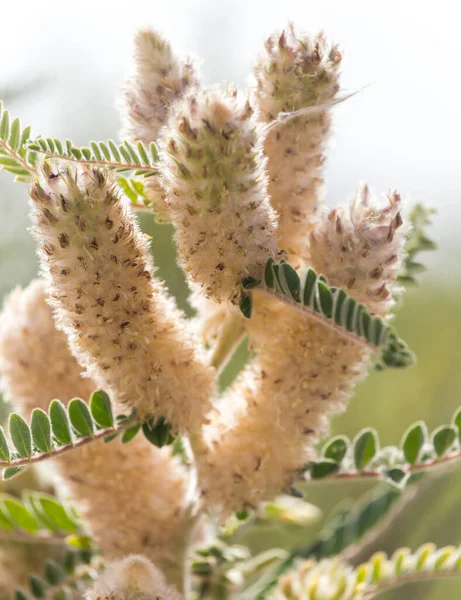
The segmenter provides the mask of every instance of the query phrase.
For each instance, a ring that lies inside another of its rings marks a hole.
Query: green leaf
[[[104,142],[100,142],[99,145],[100,148],[106,160],[109,161],[111,160],[111,154],[108,147],[107,146]]]
[[[39,523],[35,517],[23,504],[12,497],[2,496],[0,499],[1,506],[5,508],[7,513],[11,518],[14,524],[26,531],[30,533],[36,532],[39,528]]]
[[[172,443],[174,439],[171,433],[171,425],[162,417],[157,419],[146,422],[142,425],[142,429],[145,436],[152,444],[160,448],[164,446]]]
[[[453,417],[453,423],[456,427],[458,431],[458,439],[461,443],[461,406],[456,412]]]
[[[288,294],[296,303],[300,302],[301,281],[296,271],[293,267],[287,263],[281,263],[279,271],[279,275],[282,286],[286,294]]]
[[[75,398],[68,404],[68,412],[71,424],[75,432],[81,437],[94,437],[94,423],[89,409],[86,403],[79,398]]]
[[[317,280],[316,274],[313,269],[309,268],[305,276],[304,283],[303,304],[306,306],[310,306],[313,301],[315,284]]]
[[[320,479],[329,476],[338,472],[340,465],[336,462],[332,460],[323,460],[325,461],[315,462],[311,463],[310,468],[310,475],[312,479]]]
[[[324,448],[322,453],[325,458],[332,460],[338,463],[341,463],[345,456],[349,447],[349,440],[344,436],[337,436],[329,441]]]
[[[395,467],[385,471],[385,475],[388,480],[389,481],[394,484],[398,487],[402,487],[405,481],[409,476],[407,472],[400,468]]]
[[[30,458],[32,454],[32,438],[29,426],[25,420],[19,415],[14,413],[10,415],[9,422],[9,429],[12,442],[21,458]]]
[[[374,491],[372,491],[370,499],[360,505],[357,512],[356,521],[357,528],[355,534],[359,540],[364,534],[374,527],[388,511],[389,509],[401,496],[398,491],[390,489],[378,494]]]
[[[354,324],[357,305],[356,301],[352,298],[348,298],[345,311],[345,321],[344,323],[348,331],[354,331]]]
[[[55,586],[61,582],[64,577],[64,573],[56,562],[52,560],[48,559],[45,563],[44,570],[44,575],[46,582],[53,586]]]
[[[8,137],[10,129],[9,124],[9,112],[6,110],[4,110],[0,121],[0,139],[4,140],[6,141]]]
[[[114,431],[116,432],[105,436],[104,437],[104,443],[109,443],[119,437],[120,433],[120,431]]]
[[[2,474],[2,480],[5,481],[10,480],[17,476],[22,472],[27,470],[29,468],[26,466],[14,466],[10,467],[7,467],[3,469]]]
[[[67,412],[63,404],[58,400],[53,400],[49,407],[49,413],[53,434],[55,438],[60,445],[67,445],[73,443],[73,441],[69,419]]]
[[[63,506],[52,497],[44,494],[38,494],[38,493],[33,495],[35,501],[39,505],[46,517],[54,525],[59,529],[67,533],[76,533],[79,529],[77,524],[70,516]]]
[[[242,313],[245,318],[250,319],[252,315],[252,310],[253,306],[251,293],[242,292],[240,296],[239,303],[239,307]]]
[[[108,145],[110,149],[112,154],[117,162],[121,162],[121,157],[119,152],[117,148],[117,146],[113,140],[109,139],[108,141]]]
[[[78,554],[74,551],[69,551],[65,554],[62,565],[65,571],[68,575],[72,575],[74,573],[75,569],[78,564]]]
[[[266,263],[264,276],[265,286],[270,289],[273,289],[275,285],[274,276],[272,268],[274,261],[272,258],[269,258]]]
[[[421,421],[411,426],[404,434],[401,445],[406,461],[410,464],[415,464],[418,462],[424,444],[427,438],[427,429],[424,422]]]
[[[10,451],[9,446],[3,429],[0,425],[0,459],[3,461],[10,462]]]
[[[31,428],[34,445],[40,452],[49,453],[52,449],[52,445],[51,424],[48,415],[40,408],[33,409],[31,420]]]
[[[102,390],[97,390],[91,395],[90,404],[91,414],[98,425],[103,428],[114,428],[114,419],[110,399],[107,393]]]
[[[71,535],[66,538],[66,543],[74,548],[81,549],[91,549],[93,546],[93,542],[92,538],[86,535]]]
[[[140,424],[136,424],[136,425],[125,430],[122,436],[122,443],[127,443],[133,439],[138,433],[141,427],[141,425]]]
[[[333,304],[333,296],[327,284],[321,281],[317,281],[317,286],[319,297],[320,306],[323,314],[328,318],[332,318]]]
[[[250,276],[245,278],[242,281],[242,286],[244,290],[250,290],[260,285],[261,281],[256,279],[256,278]]]
[[[22,590],[15,590],[14,595],[14,600],[28,600],[28,596],[21,591]]]
[[[21,131],[20,122],[19,118],[15,118],[11,124],[10,135],[8,140],[8,144],[13,151],[17,151],[19,147],[20,137]]]
[[[454,426],[446,425],[438,428],[433,432],[432,437],[432,442],[436,453],[438,457],[442,457],[448,452],[453,445],[457,437],[457,431]]]
[[[34,574],[29,577],[29,585],[32,595],[36,598],[46,598],[46,587],[42,579]]]
[[[376,431],[372,429],[363,429],[357,436],[353,442],[354,463],[358,471],[362,471],[371,461],[376,455],[379,449],[379,444]]]
[[[383,322],[378,318],[376,317],[372,319],[370,330],[370,334],[373,336],[371,341],[377,346],[379,346],[382,344],[383,336],[385,329]]]
[[[2,531],[14,529],[14,526],[11,520],[6,513],[5,509],[2,510],[2,508],[0,505],[0,530]]]
[[[346,292],[342,289],[338,289],[334,296],[334,320],[337,325],[342,325],[343,321],[343,313],[344,303],[347,298]]]

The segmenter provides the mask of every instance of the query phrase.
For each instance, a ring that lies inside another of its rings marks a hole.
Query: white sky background
[[[185,0],[75,1],[18,1],[10,3],[0,0],[2,19],[0,43],[0,94],[37,78],[42,84],[37,90],[9,103],[10,110],[33,126],[33,133],[71,139],[78,144],[86,144],[91,139],[117,138],[119,122],[113,101],[130,67],[131,39],[136,28],[150,25],[164,32],[179,53],[191,52],[202,57],[204,78],[207,83],[230,81],[245,87],[247,74],[266,36],[291,20],[298,26],[313,32],[322,29],[341,46],[344,54],[342,85],[347,92],[371,86],[335,109],[335,132],[327,168],[326,201],[333,205],[350,197],[358,181],[365,180],[380,194],[396,188],[411,202],[420,201],[439,209],[432,232],[442,249],[428,260],[461,281],[461,148],[461,50],[460,17],[455,0],[426,1],[422,0],[316,0]],[[9,175],[1,174],[0,235],[5,227],[20,240],[27,225],[24,190],[8,182]]]

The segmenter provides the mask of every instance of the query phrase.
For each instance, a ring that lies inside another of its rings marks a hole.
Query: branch
[[[383,479],[402,489],[410,481],[420,474],[454,464],[461,459],[461,407],[455,413],[450,424],[440,426],[429,435],[426,424],[420,421],[410,426],[402,437],[399,447],[389,446],[381,449],[378,434],[374,429],[367,428],[359,432],[352,442],[345,436],[336,436],[325,444],[319,461],[310,463],[305,476],[309,481],[327,481],[373,479]]]
[[[105,142],[90,142],[88,147],[77,147],[69,139],[63,144],[59,139],[48,139],[38,138],[33,142],[28,144],[27,148],[32,151],[52,158],[64,160],[71,162],[106,168],[120,172],[134,171],[135,176],[151,177],[157,175],[156,164],[158,160],[157,150],[153,141],[147,148],[141,141],[135,146],[126,141],[118,146],[112,139]]]
[[[354,569],[342,561],[323,560],[319,561],[304,561],[297,565],[285,575],[277,590],[276,597],[281,599],[299,597],[300,593],[307,600],[318,598],[317,591],[321,588],[323,600],[336,600],[345,597],[357,600],[369,600],[384,592],[410,582],[427,581],[449,577],[461,577],[461,549],[452,547],[438,549],[432,544],[424,544],[414,554],[408,548],[400,548],[390,558],[383,553],[377,553],[367,562]]]
[[[8,424],[10,443],[2,427],[0,427],[0,467],[3,471],[2,476],[4,480],[12,478],[31,465],[58,456],[87,444],[103,439],[108,442],[122,434],[122,442],[128,442],[136,436],[141,429],[145,437],[154,445],[158,447],[172,443],[174,439],[171,433],[171,426],[161,417],[142,423],[137,419],[134,410],[130,416],[121,415],[114,418],[109,397],[104,391],[98,390],[92,394],[89,405],[79,398],[73,399],[66,408],[59,400],[52,400],[47,413],[39,408],[33,410],[30,425],[18,414],[11,413]]]
[[[30,134],[31,126],[22,129],[20,121],[17,117],[10,124],[10,118],[9,111],[4,109],[0,100],[0,170],[5,170],[15,175],[15,181],[30,182],[38,175],[35,165],[37,161],[37,155],[33,152],[28,152],[26,145]]]
[[[251,318],[252,310],[252,301],[251,290],[255,289],[286,303],[302,313],[319,322],[349,340],[361,345],[375,353],[379,350],[380,354],[376,367],[379,371],[386,367],[400,368],[414,365],[415,360],[414,355],[386,322],[376,316],[371,315],[365,307],[347,294],[343,289],[329,286],[324,276],[317,274],[309,267],[302,281],[294,268],[283,260],[277,264],[270,258],[266,264],[263,283],[250,276],[242,281],[242,292],[240,300],[240,308],[245,317]]]
[[[218,373],[224,368],[235,350],[245,335],[244,321],[239,313],[232,313],[226,320],[215,345],[213,348],[210,360],[210,364],[215,367]]]
[[[415,261],[416,256],[423,251],[435,250],[437,246],[434,241],[427,237],[426,231],[426,227],[431,224],[431,217],[436,209],[429,209],[421,204],[416,204],[410,213],[409,220],[411,227],[408,233],[405,248],[405,257],[403,262],[401,271],[398,277],[399,281],[405,284],[416,284],[418,274],[426,270],[424,265]]]

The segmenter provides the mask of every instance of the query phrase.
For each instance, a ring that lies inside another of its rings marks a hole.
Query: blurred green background
[[[430,235],[439,244],[439,252],[421,258],[429,267],[418,288],[410,289],[396,319],[396,327],[418,356],[418,365],[409,371],[374,373],[360,385],[347,413],[334,419],[333,431],[353,436],[364,426],[377,427],[383,444],[397,444],[408,424],[423,418],[431,428],[449,421],[455,408],[461,404],[461,287],[459,181],[461,124],[459,118],[460,82],[454,76],[461,43],[456,35],[448,1],[434,4],[386,2],[326,2],[322,5],[292,0],[283,3],[197,0],[186,4],[172,0],[165,4],[133,0],[130,11],[119,11],[115,3],[81,3],[77,8],[47,1],[44,8],[30,1],[9,9],[11,19],[22,24],[23,44],[14,44],[20,32],[5,30],[0,45],[0,97],[13,114],[33,124],[33,133],[72,139],[77,144],[85,144],[91,139],[117,138],[120,123],[113,101],[129,68],[131,35],[136,27],[150,25],[164,30],[181,50],[197,52],[204,56],[204,78],[207,83],[231,79],[242,87],[256,51],[261,47],[264,37],[290,20],[312,32],[324,27],[345,50],[344,85],[350,91],[374,82],[368,89],[335,110],[335,135],[328,164],[326,201],[332,205],[349,198],[358,180],[364,178],[381,193],[397,186],[410,203],[418,201],[438,209]],[[458,516],[461,472],[437,477],[405,510],[370,551],[407,545],[413,549],[426,540],[441,544],[461,544],[461,522]],[[26,188],[13,183],[8,174],[0,173],[0,297],[17,284],[27,284],[37,271],[33,242],[28,232]],[[152,248],[159,271],[182,308],[188,310],[186,285],[176,264],[170,226],[156,226],[149,215],[142,215],[142,226],[153,238]],[[325,517],[344,498],[357,498],[368,489],[366,484],[317,485],[309,490],[309,500],[323,509]],[[461,596],[461,582],[446,581],[432,585],[408,586],[382,598],[400,600],[414,595],[420,600],[458,600]],[[291,545],[300,541],[275,528],[251,543],[258,549],[270,542]],[[305,531],[306,541],[317,532],[315,528]],[[413,25],[416,8],[418,12],[418,26]]]

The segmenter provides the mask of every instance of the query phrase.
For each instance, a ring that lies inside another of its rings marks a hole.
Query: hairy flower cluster
[[[286,31],[272,35],[266,42],[265,51],[254,68],[255,83],[253,93],[254,102],[259,108],[262,121],[269,124],[263,150],[268,158],[269,182],[269,192],[273,206],[279,214],[279,223],[277,233],[279,248],[287,252],[289,262],[299,268],[306,260],[307,231],[314,209],[319,200],[318,195],[323,182],[322,173],[325,145],[330,129],[330,116],[328,107],[338,91],[338,72],[341,56],[336,46],[330,46],[323,34],[312,37],[295,31],[291,25]],[[279,113],[294,113],[285,116]]]
[[[199,78],[192,60],[181,61],[174,54],[168,41],[155,31],[150,29],[138,31],[135,37],[134,73],[125,84],[123,112],[124,120],[123,138],[148,144],[156,139],[161,128],[165,125],[171,105],[189,88],[199,84]]]
[[[264,168],[265,161],[261,153],[259,130],[248,102],[242,102],[236,93],[222,94],[213,89],[188,94],[184,100],[175,104],[168,126],[161,140],[161,169],[164,187],[168,190],[168,202],[173,221],[176,227],[176,239],[181,266],[192,281],[200,286],[203,294],[217,302],[228,301],[235,304],[240,296],[241,280],[248,275],[260,277],[268,257],[276,253],[274,230],[275,219],[267,197],[267,180]]]
[[[180,600],[180,596],[176,589],[168,585],[162,573],[157,567],[144,557],[140,555],[130,555],[123,559],[109,564],[91,590],[85,594],[85,600]]]
[[[362,596],[357,591],[353,570],[345,563],[335,560],[323,560],[318,563],[309,560],[300,563],[297,567],[281,577],[277,585],[270,595],[270,600],[358,600]]]
[[[180,534],[185,506],[187,482],[184,470],[172,456],[169,449],[157,449],[140,436],[124,445],[118,439],[106,445],[102,440],[61,455],[54,464],[62,482],[77,505],[91,532],[108,558],[120,558],[131,552],[140,552],[153,559],[167,571],[175,569],[177,538]],[[28,419],[33,408],[41,408],[46,411],[51,400],[57,397],[65,403],[75,396],[87,399],[96,386],[90,379],[82,377],[82,370],[70,352],[65,334],[55,328],[51,309],[45,301],[46,282],[37,279],[24,290],[18,289],[11,293],[0,316],[0,366],[5,397]]]
[[[141,141],[147,144],[156,141],[160,130],[167,122],[170,109],[174,102],[183,96],[187,89],[197,87],[200,83],[197,69],[192,60],[181,61],[174,54],[168,41],[154,30],[146,29],[138,32],[135,37],[134,72],[125,84],[122,111],[124,122],[122,137],[133,142]],[[164,222],[169,220],[164,190],[155,176],[147,181],[146,189],[149,200],[154,209],[157,221]]]
[[[0,366],[5,394],[26,416],[36,407],[46,408],[52,398],[89,397],[94,388],[106,389],[119,411],[131,407],[142,421],[163,417],[182,435],[194,455],[194,464],[180,465],[169,447],[159,450],[140,435],[125,445],[118,438],[108,443],[93,440],[62,455],[55,465],[65,488],[78,507],[105,558],[114,561],[86,595],[87,600],[180,600],[179,589],[188,598],[187,555],[205,512],[224,520],[232,511],[257,507],[288,489],[315,456],[314,446],[328,431],[330,415],[344,410],[353,390],[370,365],[371,351],[365,337],[379,336],[379,325],[347,304],[347,332],[333,295],[319,284],[317,297],[309,298],[304,311],[296,300],[296,279],[286,264],[279,267],[286,296],[260,285],[268,259],[284,257],[301,273],[308,266],[325,276],[330,287],[342,288],[371,313],[388,319],[398,292],[397,279],[408,231],[402,220],[399,194],[393,192],[384,207],[371,200],[367,186],[361,187],[351,203],[330,211],[319,206],[325,148],[331,125],[330,109],[337,101],[340,54],[323,36],[309,37],[290,28],[269,38],[255,69],[251,103],[234,91],[201,88],[192,63],[178,61],[167,42],[151,30],[137,34],[134,74],[125,88],[125,135],[132,141],[159,142],[159,178],[146,178],[152,203],[160,218],[174,223],[179,260],[189,280],[198,317],[188,322],[156,278],[147,243],[126,199],[120,197],[114,172],[88,158],[88,149],[76,150],[69,162],[47,158],[33,170],[40,173],[31,190],[33,230],[45,280],[11,294],[0,317]],[[353,600],[353,572],[342,562],[305,562],[284,577],[272,592],[272,600]],[[246,333],[253,358],[218,401],[214,401],[216,375]],[[17,119],[5,139],[17,143]],[[5,112],[3,132],[10,126]],[[392,354],[391,337],[386,351]]]
[[[167,295],[162,284],[155,279],[147,243],[127,205],[118,195],[113,183],[102,172],[67,168],[59,164],[62,171],[46,172],[44,180],[31,190],[33,231],[38,243],[42,269],[50,283],[49,295],[58,323],[68,337],[72,351],[96,383],[108,391],[120,403],[136,408],[140,416],[162,416],[180,429],[196,429],[202,422],[209,405],[213,382],[213,370],[206,366],[181,314]],[[189,381],[195,381],[195,386],[191,388]]]
[[[260,502],[275,495],[290,484],[308,460],[314,457],[313,443],[328,431],[328,416],[343,409],[356,382],[363,377],[365,351],[358,345],[302,315],[293,308],[255,292],[253,318],[246,323],[252,346],[257,352],[257,358],[242,373],[218,406],[217,411],[204,433],[207,449],[198,459],[204,501],[209,505],[221,507],[223,517],[243,506],[254,507]]]
[[[396,191],[389,195],[387,204],[383,207],[371,199],[368,186],[362,184],[349,205],[342,205],[335,209],[324,212],[310,237],[310,249],[311,263],[317,271],[326,274],[331,282],[338,287],[342,287],[357,300],[367,305],[370,311],[380,314],[386,313],[393,306],[396,289],[396,281],[404,255],[404,249],[407,227],[403,226],[400,196]]]
[[[254,506],[290,484],[304,464],[314,456],[314,442],[327,433],[329,415],[344,410],[355,385],[365,376],[370,357],[368,350],[277,300],[255,290],[253,316],[245,323],[251,344],[258,356],[243,373],[219,405],[217,411],[204,431],[205,449],[198,459],[204,502],[220,506],[224,516],[244,505]],[[318,221],[312,234],[311,263],[316,272],[323,272],[332,286],[346,287],[349,277],[348,268],[355,268],[355,280],[347,292],[371,311],[387,316],[393,304],[390,292],[394,287],[399,264],[404,253],[405,235],[399,211],[399,196],[393,193],[387,207],[377,210],[368,201],[368,192],[363,188],[360,203],[354,202],[350,220],[343,219],[346,209],[330,212],[341,215],[340,227],[328,217]],[[225,465],[233,465],[230,473]]]

